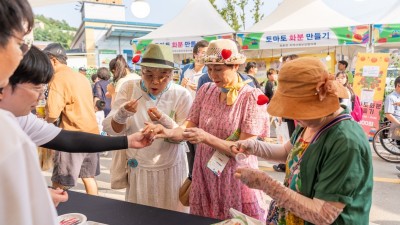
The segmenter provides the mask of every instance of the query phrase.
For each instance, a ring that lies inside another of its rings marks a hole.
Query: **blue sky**
[[[327,5],[339,12],[361,22],[375,21],[382,17],[391,9],[396,5],[400,4],[400,0],[323,0]],[[126,15],[127,21],[144,22],[158,23],[162,24],[170,20],[181,11],[189,0],[146,0],[149,2],[151,9],[150,15],[144,19],[135,18],[130,12],[129,7],[132,1],[124,0],[127,7]],[[71,25],[75,27],[79,27],[81,20],[81,16],[78,7],[77,8],[78,3],[71,3],[67,4],[61,4],[34,8],[35,14],[42,14],[48,17],[61,20],[64,19]],[[262,10],[266,16],[274,10],[282,0],[265,0]],[[249,14],[246,23],[246,27],[250,27],[253,23],[250,15]],[[217,5],[222,5],[224,1],[222,0],[217,0]],[[247,8],[249,11],[252,6],[250,3]],[[248,1],[251,3],[254,1],[250,0]]]

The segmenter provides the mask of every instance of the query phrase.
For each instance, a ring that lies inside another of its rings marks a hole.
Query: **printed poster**
[[[356,95],[359,96],[363,111],[363,118],[359,123],[363,128],[370,140],[372,140],[374,134],[379,128],[380,112],[383,107],[385,86],[386,82],[387,70],[389,63],[389,53],[358,53],[353,84],[353,88]]]

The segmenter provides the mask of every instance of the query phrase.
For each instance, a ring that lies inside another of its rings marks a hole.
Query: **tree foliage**
[[[253,13],[252,18],[254,19],[254,23],[256,23],[263,19],[264,15],[262,12],[260,15],[260,9],[264,4],[264,2],[260,0],[254,0],[254,8],[249,12]]]
[[[38,41],[49,41],[61,43],[64,48],[68,49],[74,37],[74,35],[77,29],[68,25],[68,23],[64,20],[61,21],[46,17],[42,15],[35,15],[35,23],[38,24],[43,23],[43,27],[38,25],[34,27],[34,39]]]
[[[246,11],[249,6],[249,0],[224,0],[223,7],[219,8],[217,7],[216,0],[209,0],[212,5],[226,22],[236,31],[240,29],[240,28],[245,29],[246,19]],[[254,6],[250,11],[253,17],[250,17],[254,20],[254,24],[258,22],[263,18],[264,14],[260,12],[261,8],[265,3],[261,0],[253,0]]]

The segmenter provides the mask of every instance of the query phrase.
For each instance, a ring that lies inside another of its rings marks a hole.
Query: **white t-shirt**
[[[189,84],[195,84],[196,88],[197,87],[199,79],[204,73],[203,73],[201,69],[197,74],[196,71],[193,69],[187,69],[184,74],[184,78],[187,78],[188,80],[188,82],[186,86],[186,89],[188,89],[191,95],[193,100],[194,100],[196,93],[196,91],[191,89],[189,86]]]
[[[59,128],[41,119],[37,118],[37,116],[31,113],[29,115],[25,116],[17,117],[17,120],[19,124],[22,129],[30,138],[37,146],[40,146],[46,143],[47,143],[53,139],[61,132],[61,128]]]
[[[35,145],[20,127],[15,117],[10,113],[0,109],[0,122],[1,126],[0,133],[0,181],[2,182],[0,186],[0,224],[15,225],[54,225],[58,224],[56,219],[57,215],[54,205],[49,194],[45,180],[41,172]]]

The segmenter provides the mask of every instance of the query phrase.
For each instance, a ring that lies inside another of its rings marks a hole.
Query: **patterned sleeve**
[[[203,100],[206,95],[206,92],[209,90],[212,83],[209,84],[205,85],[203,85],[197,92],[195,98],[190,110],[187,120],[192,122],[198,126],[199,124],[199,119],[201,111],[202,105]]]
[[[247,93],[248,95],[245,101],[248,101],[244,105],[244,109],[243,120],[241,124],[241,132],[259,136],[266,137],[269,131],[268,114],[266,105],[258,105],[257,102],[258,96],[264,94],[258,89],[254,88],[251,92]]]

